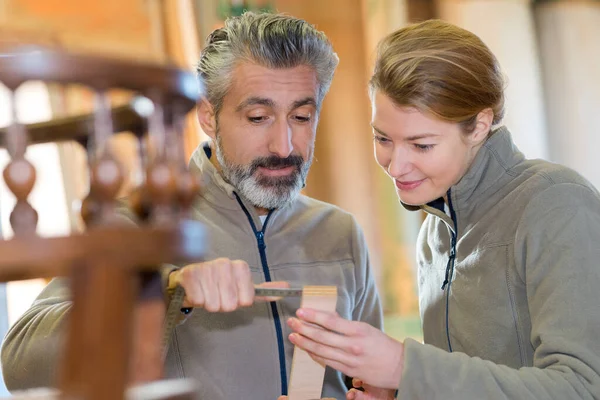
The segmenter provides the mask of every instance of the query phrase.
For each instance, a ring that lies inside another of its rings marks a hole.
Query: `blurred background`
[[[0,42],[40,43],[75,52],[173,64],[192,70],[206,36],[229,15],[237,15],[246,10],[283,12],[305,19],[327,34],[340,58],[340,64],[324,106],[318,131],[315,159],[305,192],[312,197],[333,203],[354,214],[365,231],[385,308],[386,330],[395,337],[421,337],[415,282],[415,241],[423,215],[405,211],[398,203],[393,185],[373,160],[369,101],[366,88],[377,42],[388,33],[409,23],[431,18],[442,18],[470,30],[480,36],[498,57],[507,78],[507,111],[505,122],[512,132],[516,143],[528,158],[542,158],[567,165],[581,173],[596,186],[600,187],[600,165],[597,154],[600,144],[600,1],[589,0],[198,0],[5,0],[0,0]],[[86,153],[74,143],[31,145],[26,156],[37,168],[38,180],[29,200],[40,215],[37,231],[44,236],[63,235],[82,228],[77,215],[78,201],[87,194]],[[29,82],[17,91],[17,117],[23,124],[92,111],[93,93],[82,87]],[[46,282],[35,280],[0,285],[0,336],[29,306]],[[125,132],[114,138],[113,147],[130,172],[122,194],[130,190],[137,177],[137,140]],[[0,224],[3,238],[12,237],[8,218],[15,201],[5,186],[0,186]],[[190,114],[185,135],[187,155],[206,137]],[[7,89],[0,84],[0,128],[12,123]],[[112,91],[111,99],[114,105],[127,102],[132,94]],[[0,150],[0,169],[8,163],[8,154]]]

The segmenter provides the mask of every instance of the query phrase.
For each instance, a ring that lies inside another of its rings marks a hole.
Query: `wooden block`
[[[290,400],[316,400],[321,398],[325,369],[325,365],[321,365],[312,359],[307,352],[296,346],[294,350],[288,394]],[[334,286],[304,286],[301,307],[314,309],[322,311],[334,312],[336,308],[337,298],[337,288]]]

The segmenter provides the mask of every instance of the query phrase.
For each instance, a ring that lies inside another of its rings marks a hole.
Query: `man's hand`
[[[185,299],[182,307],[201,307],[210,312],[230,312],[242,307],[250,306],[256,301],[271,301],[276,299],[268,298],[255,298],[253,282],[248,264],[240,260],[231,260],[224,257],[210,261],[196,264],[191,264],[172,272],[169,276],[168,288],[174,288],[178,285],[183,287],[185,291]],[[263,287],[280,288],[290,287],[287,282],[268,282],[257,286]]]

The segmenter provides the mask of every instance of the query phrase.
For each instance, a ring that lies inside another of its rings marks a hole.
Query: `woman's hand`
[[[281,396],[276,400],[288,400],[288,396]],[[337,399],[331,398],[323,398],[320,400],[335,400]]]
[[[379,330],[366,323],[346,320],[335,313],[322,312],[310,309],[298,309],[297,314],[298,318],[288,318],[288,324],[294,332],[288,337],[292,343],[307,351],[317,362],[323,363],[339,371],[348,376],[354,377],[371,386],[384,389],[395,389],[399,386],[403,368],[403,344],[389,337]]]
[[[364,383],[360,380],[354,377],[352,383],[355,388],[361,388],[365,391],[360,391],[356,389],[350,389],[346,396],[346,400],[393,400],[395,396],[396,389],[384,389],[375,387]]]

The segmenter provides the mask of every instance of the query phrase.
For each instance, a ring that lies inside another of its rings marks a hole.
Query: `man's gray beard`
[[[266,177],[258,178],[253,174],[257,171],[250,165],[236,165],[228,161],[224,154],[219,136],[217,133],[216,148],[216,156],[222,170],[223,178],[229,183],[245,198],[256,207],[267,209],[273,209],[282,207],[294,200],[305,185],[306,178],[312,162],[312,156],[302,164],[299,171],[295,169],[291,175],[280,177]]]

